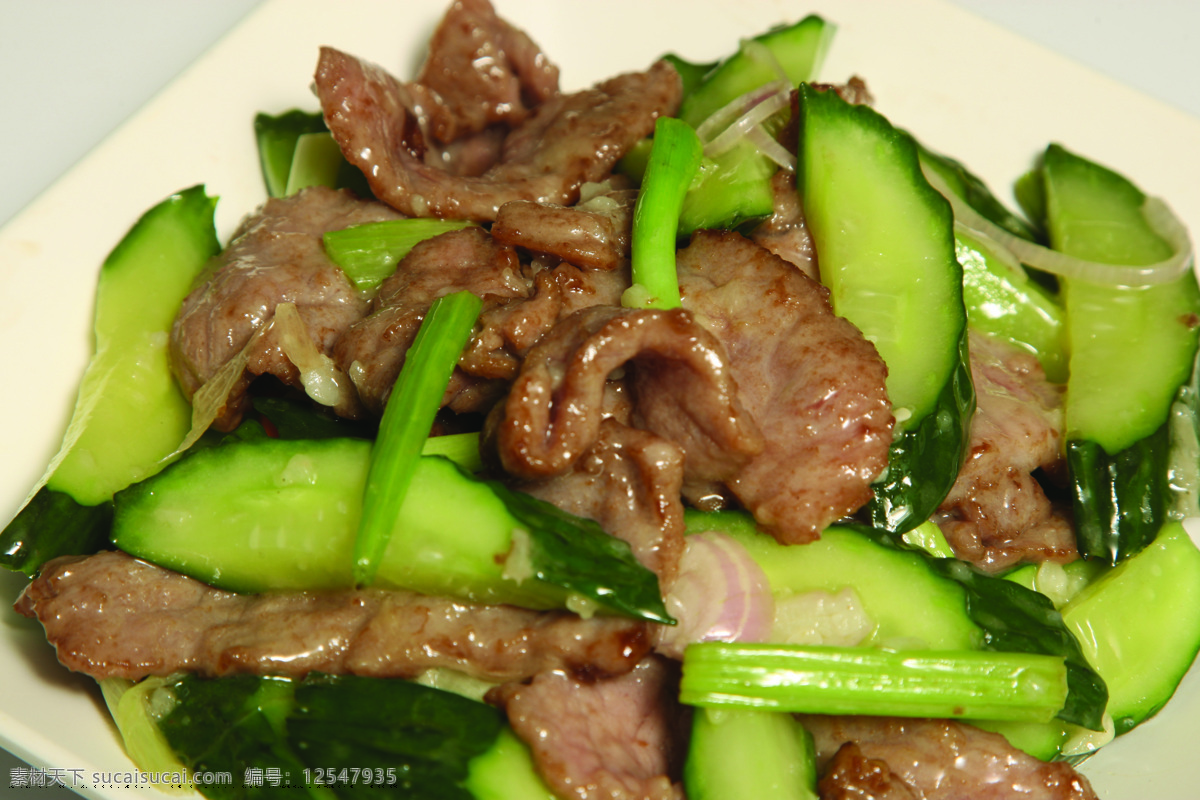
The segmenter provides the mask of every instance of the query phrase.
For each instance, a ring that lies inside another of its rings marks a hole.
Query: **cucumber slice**
[[[284,440],[260,438],[231,442],[196,452],[153,478],[119,493],[114,501],[112,543],[128,553],[231,591],[351,589],[353,553],[372,443],[356,439]],[[572,597],[582,596],[613,612],[669,623],[654,575],[636,562],[627,544],[605,534],[593,523],[573,517],[530,497],[472,479],[446,458],[421,457],[406,502],[401,508],[374,584],[484,603],[508,603],[534,608],[563,608]]]
[[[693,718],[692,734],[684,769],[684,789],[689,800],[741,800],[745,798],[770,798],[774,800],[816,800],[816,764],[812,738],[791,714],[745,708],[696,708]]]
[[[100,270],[95,307],[95,351],[85,371],[63,445],[49,466],[47,487],[66,494],[84,506],[107,502],[115,492],[160,470],[191,429],[191,407],[176,384],[169,364],[168,335],[179,307],[206,263],[219,249],[213,221],[216,198],[208,197],[203,186],[196,186],[169,197],[145,213],[108,256]]]
[[[1116,563],[1138,551],[1154,538],[1166,519],[1170,501],[1167,475],[1170,440],[1167,420],[1178,389],[1190,378],[1197,349],[1200,289],[1190,270],[1174,282],[1154,286],[1128,287],[1096,284],[1077,278],[1063,278],[1070,366],[1065,407],[1068,464],[1072,480],[1077,537],[1082,556]],[[1146,196],[1126,178],[1053,144],[1045,152],[1041,166],[1051,247],[1073,257],[1117,265],[1142,266],[1172,256],[1171,245],[1150,226],[1141,212]]]
[[[974,330],[1006,341],[1036,357],[1049,380],[1056,383],[1067,382],[1066,313],[1059,302],[1029,276],[1019,264],[1000,246],[985,237],[959,227],[956,231],[956,255],[963,269],[963,295],[969,326]]]
[[[1063,619],[1080,642],[1088,659],[1109,686],[1108,713],[1112,716],[1117,734],[1125,733],[1157,712],[1170,698],[1200,649],[1200,552],[1180,523],[1168,523],[1150,546],[1094,581],[1063,608]]]
[[[830,289],[834,311],[854,323],[876,347],[888,368],[887,388],[897,419],[897,437],[892,446],[887,470],[866,510],[872,524],[901,534],[925,521],[949,492],[965,455],[975,400],[966,355],[966,313],[963,302],[962,269],[955,257],[952,213],[946,200],[927,183],[921,171],[914,141],[870,108],[848,104],[834,93],[800,86],[800,167],[798,176],[805,214],[816,249],[822,282]]]
[[[697,128],[711,116],[736,99],[770,82],[785,79],[792,86],[814,78],[822,63],[836,29],[834,25],[815,15],[810,15],[792,25],[776,28],[743,43],[737,52],[708,71],[684,98],[679,111],[680,119]],[[774,202],[769,180],[779,166],[744,139],[732,149],[708,161],[687,196],[680,216],[679,235],[686,236],[698,229],[733,228],[764,218],[773,212]],[[685,75],[695,82],[694,70],[685,68]],[[780,115],[774,122],[778,128],[783,120]]]

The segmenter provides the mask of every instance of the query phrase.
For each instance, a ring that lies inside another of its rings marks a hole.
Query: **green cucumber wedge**
[[[792,715],[771,710],[737,707],[720,708],[696,708],[693,715],[691,737],[684,768],[684,786],[688,800],[741,800],[745,798],[771,798],[775,800],[816,800],[816,760],[811,737]]]
[[[975,397],[966,357],[967,318],[963,300],[962,269],[956,258],[952,213],[947,201],[924,180],[913,139],[868,107],[846,103],[835,92],[800,86],[798,183],[806,219],[814,241],[822,281],[830,290],[834,312],[854,323],[875,346],[888,367],[887,389],[897,420],[896,437],[891,447],[888,467],[865,511],[874,526],[901,533],[924,523],[949,492],[965,456]]]
[[[248,592],[345,589],[353,587],[353,553],[372,443],[359,439],[286,440],[257,438],[230,442],[196,452],[151,479],[131,487],[114,498],[112,543],[130,554],[231,591]],[[573,517],[533,498],[471,478],[447,458],[422,457],[372,585],[488,603],[507,603],[534,608],[558,608],[580,599],[615,613],[668,622],[655,576],[636,562],[627,544],[604,533],[594,522]]]
[[[1112,716],[1118,736],[1155,714],[1169,700],[1200,649],[1200,552],[1180,523],[1169,523],[1149,546],[1092,582],[1063,608],[1063,619],[1083,646],[1086,657],[1107,683],[1110,695],[1108,713]]]
[[[1200,322],[1200,293],[1194,273],[1189,269],[1172,282],[1148,286],[1124,286],[1096,283],[1077,277],[1062,278],[1070,359],[1065,408],[1068,465],[1071,477],[1078,544],[1083,557],[1116,563],[1145,547],[1165,524],[1171,503],[1168,470],[1171,443],[1169,416],[1176,395],[1192,374]],[[1041,170],[1050,243],[1055,250],[1082,260],[1135,267],[1164,261],[1173,255],[1173,248],[1147,221],[1142,210],[1147,197],[1123,176],[1052,144],[1043,155]]]
[[[109,255],[101,267],[95,304],[95,351],[87,367],[61,449],[50,465],[47,487],[66,494],[82,505],[96,505],[110,500],[113,493],[158,471],[176,450],[191,428],[191,407],[176,384],[169,365],[168,336],[179,307],[207,262],[219,249],[212,218],[216,202],[200,185],[166,198],[144,214]]]

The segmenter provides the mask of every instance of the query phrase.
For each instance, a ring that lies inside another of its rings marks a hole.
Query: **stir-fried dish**
[[[62,665],[99,680],[131,759],[148,773],[232,773],[233,785],[196,785],[209,797],[602,798],[1095,798],[1074,765],[1166,704],[1200,648],[1200,555],[1182,522],[1200,514],[1200,398],[1195,369],[1200,306],[1189,237],[1167,207],[1117,173],[1055,143],[1016,185],[1022,215],[1006,209],[964,165],[926,148],[875,110],[868,77],[813,83],[835,26],[815,15],[768,30],[711,65],[671,55],[576,92],[562,89],[552,58],[483,0],[454,0],[412,81],[330,46],[315,54],[316,109],[254,120],[269,199],[219,244],[204,187],[187,188],[148,211],[103,264],[97,298],[97,344],[63,448],[36,494],[3,532],[5,565],[32,577],[15,607],[40,622]]]

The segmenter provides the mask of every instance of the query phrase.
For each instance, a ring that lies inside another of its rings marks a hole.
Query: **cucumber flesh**
[[[1150,546],[1091,583],[1063,608],[1063,618],[1081,644],[1088,659],[1109,686],[1109,708],[1117,734],[1122,734],[1156,713],[1169,700],[1200,649],[1200,553],[1181,523],[1169,523]]]
[[[62,447],[50,464],[47,487],[66,494],[82,505],[106,503],[117,491],[160,470],[191,429],[191,407],[176,384],[169,364],[168,336],[179,307],[208,260],[219,251],[213,220],[216,199],[207,196],[203,186],[196,186],[169,197],[145,213],[109,255],[100,270],[95,306],[95,351],[85,371]]]
[[[692,734],[684,769],[684,789],[689,800],[741,800],[745,798],[771,798],[775,800],[816,800],[816,761],[811,737],[791,714],[747,708],[696,708],[693,718]]]
[[[353,588],[353,555],[372,443],[357,439],[285,440],[258,438],[231,442],[194,453],[153,478],[121,491],[114,500],[112,542],[125,552],[231,591],[322,590]],[[503,489],[472,479],[444,457],[421,457],[373,585],[492,604],[507,603],[533,608],[561,608],[580,594],[609,611],[667,622],[655,576],[637,563],[627,545],[525,495],[523,503],[506,496]]]
[[[1197,348],[1200,290],[1190,270],[1175,281],[1155,286],[1129,287],[1097,284],[1078,278],[1063,278],[1070,362],[1065,407],[1068,464],[1073,489],[1077,536],[1082,556],[1116,563],[1143,548],[1164,524],[1171,501],[1168,475],[1170,410],[1179,389],[1191,376]],[[1047,227],[1052,248],[1077,258],[1132,267],[1158,262],[1172,255],[1171,245],[1148,224],[1142,212],[1145,195],[1123,176],[1052,144],[1045,152],[1041,166]]]
[[[975,400],[966,355],[966,312],[963,301],[962,270],[955,256],[952,212],[946,200],[924,180],[913,140],[870,108],[848,104],[834,93],[805,85],[800,88],[799,184],[805,216],[815,244],[821,280],[830,290],[834,312],[854,323],[876,347],[888,368],[887,388],[897,419],[897,438],[891,449],[888,469],[866,511],[873,525],[902,533],[924,522],[949,492],[965,455]]]

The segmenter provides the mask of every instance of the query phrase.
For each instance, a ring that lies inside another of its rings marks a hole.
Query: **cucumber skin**
[[[82,505],[97,505],[109,501],[115,492],[160,470],[191,428],[191,407],[176,384],[169,363],[166,340],[179,307],[209,259],[219,251],[213,219],[216,199],[207,195],[203,186],[195,186],[170,196],[146,212],[110,253],[101,267],[95,306],[95,351],[84,373],[75,407],[60,450],[49,467],[47,487],[68,495]]]
[[[876,344],[889,369],[888,390],[895,406],[909,407],[913,417],[897,423],[897,434],[891,446],[887,470],[875,487],[875,495],[863,512],[871,525],[902,534],[927,520],[948,493],[968,452],[970,423],[975,407],[975,393],[970,373],[967,346],[967,314],[962,298],[962,270],[955,253],[952,212],[947,201],[928,184],[921,170],[916,142],[872,109],[847,103],[832,92],[800,87],[800,151],[802,164],[797,178],[820,261],[822,282],[830,288],[834,311],[852,321]],[[869,316],[870,312],[854,313],[855,283],[867,284],[860,264],[853,275],[838,263],[842,247],[838,234],[844,226],[859,222],[839,219],[822,220],[813,208],[810,162],[827,156],[821,145],[834,138],[831,130],[813,145],[809,119],[869,137],[874,153],[885,151],[888,158],[895,159],[898,178],[911,183],[913,201],[927,216],[914,220],[912,227],[930,231],[930,252],[947,271],[939,282],[932,267],[920,276],[906,276],[904,287],[923,285],[930,294],[922,308],[937,308],[944,317],[938,327],[930,326],[928,312],[920,322],[910,318],[904,359],[918,353],[917,363],[905,365],[904,374],[898,369],[902,349],[880,338],[892,335],[894,324],[882,332]],[[921,352],[931,353],[930,340],[945,352],[924,357]]]

